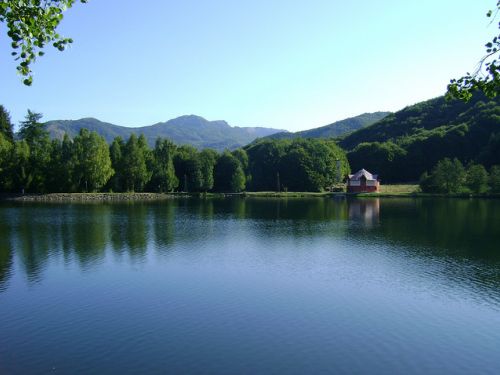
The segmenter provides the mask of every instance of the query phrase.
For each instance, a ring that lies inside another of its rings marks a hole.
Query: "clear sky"
[[[78,4],[67,12],[60,28],[61,34],[74,38],[74,46],[62,53],[50,47],[34,66],[34,85],[26,88],[16,72],[4,26],[0,24],[0,101],[10,112],[15,124],[23,118],[27,108],[43,113],[45,120],[91,117],[125,126],[148,125],[186,114],[196,114],[211,120],[223,119],[236,126],[268,126],[293,131],[312,128],[361,113],[382,110],[394,111],[411,104],[444,94],[449,79],[473,70],[484,51],[484,45],[495,32],[495,24],[489,25],[485,13],[494,6],[497,0],[424,0],[414,1],[392,0],[258,0],[246,1],[224,0],[143,0],[90,0],[88,4]]]

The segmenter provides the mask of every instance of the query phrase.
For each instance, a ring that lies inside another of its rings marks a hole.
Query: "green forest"
[[[438,162],[430,172],[424,172],[420,179],[420,189],[425,193],[458,194],[467,193],[480,194],[491,193],[496,194],[500,193],[500,165],[496,165],[492,166],[489,173],[483,165],[471,163],[465,167],[456,157],[452,160],[448,158],[444,158]]]
[[[389,115],[380,121],[368,127],[359,130],[339,139],[339,145],[348,152],[349,162],[353,170],[364,168],[381,176],[383,182],[400,182],[417,181],[423,173],[432,169],[438,161],[447,158],[456,158],[462,163],[467,164],[473,162],[481,164],[488,168],[500,163],[500,96],[490,99],[478,93],[468,102],[457,100],[451,100],[441,97],[416,104]]]
[[[109,146],[103,137],[92,131],[81,129],[78,135],[71,139],[66,133],[63,140],[49,138],[49,134],[41,120],[42,115],[29,110],[16,135],[14,133],[8,112],[0,105],[0,191],[16,193],[83,192],[107,191],[112,192],[240,192],[248,189],[256,191],[322,191],[339,182],[350,170],[345,152],[333,140],[307,139],[285,140],[263,140],[246,147],[220,153],[211,149],[199,150],[192,146],[178,146],[168,139],[158,138],[153,149],[149,146],[145,136],[132,134],[127,140],[116,137]],[[339,160],[340,170],[336,169]]]

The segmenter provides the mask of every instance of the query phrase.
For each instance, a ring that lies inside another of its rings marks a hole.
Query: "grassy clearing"
[[[241,194],[242,196],[251,197],[285,197],[289,198],[298,197],[322,197],[332,194],[328,192],[246,192]]]
[[[411,194],[416,193],[420,191],[419,186],[420,185],[403,184],[400,184],[396,185],[381,185],[380,188],[380,194]]]
[[[419,185],[413,184],[396,184],[392,185],[389,184],[385,185],[381,185],[379,193],[363,193],[355,194],[356,197],[389,197],[410,196],[414,196],[421,195]]]

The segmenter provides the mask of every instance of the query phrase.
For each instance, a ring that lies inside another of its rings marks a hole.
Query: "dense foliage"
[[[490,98],[496,97],[500,90],[500,60],[498,60],[500,49],[500,35],[496,34],[498,30],[489,42],[485,44],[486,49],[485,54],[480,60],[476,68],[472,74],[468,73],[464,76],[458,79],[452,79],[448,87],[447,96],[457,98],[468,101],[472,98],[474,92],[481,92]],[[495,10],[489,10],[486,17],[492,17],[494,22],[500,11],[500,0],[497,0]],[[500,30],[500,21],[498,25]]]
[[[4,134],[2,135],[8,139],[8,140],[13,141],[14,136],[13,133],[13,129],[10,117],[10,115],[5,108],[1,105],[0,106],[0,134]]]
[[[263,191],[285,190],[294,191],[320,191],[337,183],[351,171],[344,152],[331,140],[309,139],[295,139],[293,140],[267,140],[251,145],[246,148],[249,160],[248,172],[251,177],[249,184],[250,190]],[[337,161],[340,161],[340,170],[336,169]]]
[[[65,49],[67,45],[73,42],[71,38],[65,38],[59,35],[56,30],[63,17],[63,12],[74,4],[76,0],[52,0],[48,1],[32,0],[2,0],[0,3],[0,22],[5,22],[8,31],[7,34],[12,41],[11,46],[13,50],[12,54],[19,63],[17,67],[18,72],[25,78],[23,82],[27,85],[32,85],[32,77],[31,64],[40,56],[44,54],[43,49],[47,44],[52,43],[53,47],[61,51]],[[88,0],[79,0],[84,4]]]
[[[12,126],[8,114],[2,107],[4,122],[0,130],[0,192],[86,192],[103,191],[126,192],[136,191],[165,192],[175,191],[194,192],[240,192],[247,189],[260,190],[321,191],[340,181],[350,171],[345,153],[332,141],[319,140],[265,141],[254,144],[246,149],[226,150],[222,154],[210,149],[199,150],[192,146],[177,146],[170,140],[158,138],[152,150],[149,146],[145,136],[132,134],[126,141],[117,136],[110,145],[94,131],[83,129],[72,139],[66,134],[62,140],[57,139],[51,140],[44,124],[40,122],[42,115],[29,111],[22,124],[16,141],[12,136]],[[337,171],[337,161],[341,167]]]
[[[350,134],[339,141],[340,146],[348,151],[348,158],[353,171],[364,167],[374,173],[379,174],[384,182],[396,182],[415,181],[425,171],[429,171],[442,158],[456,158],[466,164],[473,162],[480,163],[487,167],[500,163],[500,98],[488,99],[486,97],[477,95],[468,103],[458,100],[446,100],[442,97],[419,103],[392,114],[375,124]]]
[[[489,175],[485,167],[479,164],[470,164],[466,167],[457,159],[444,158],[436,164],[430,173],[424,172],[420,180],[420,186],[422,191],[428,193],[441,193],[445,194],[456,193],[470,193],[481,194],[489,192],[492,193],[500,193],[500,166],[493,166]]]

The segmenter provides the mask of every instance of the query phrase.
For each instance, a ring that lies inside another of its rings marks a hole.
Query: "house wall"
[[[351,193],[372,192],[377,192],[379,191],[379,187],[380,185],[378,181],[372,181],[374,182],[366,181],[366,184],[362,184],[358,181],[349,181],[348,184],[347,188],[347,192]]]
[[[371,192],[378,192],[378,186],[348,186],[347,189],[348,192],[352,193]]]

